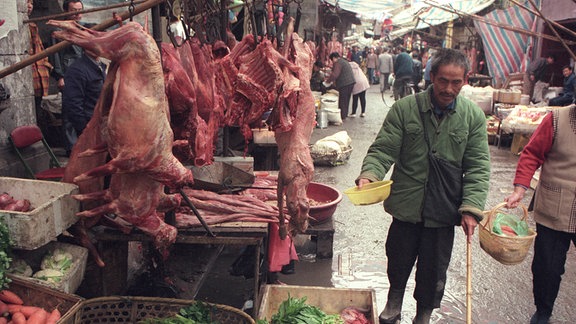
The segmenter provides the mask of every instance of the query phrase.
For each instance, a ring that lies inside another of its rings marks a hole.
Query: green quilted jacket
[[[363,163],[359,178],[366,178],[372,181],[382,180],[390,168],[394,165],[391,178],[393,182],[390,196],[384,203],[385,210],[394,217],[402,221],[414,223],[425,221],[425,226],[430,227],[445,226],[430,220],[423,220],[421,216],[428,170],[427,147],[423,133],[423,129],[416,98],[419,97],[424,114],[431,146],[435,155],[450,161],[464,170],[463,193],[463,200],[459,209],[460,213],[466,212],[474,216],[479,222],[482,218],[489,187],[490,167],[490,158],[487,137],[485,116],[482,110],[469,100],[461,96],[457,97],[454,109],[439,121],[434,115],[431,109],[431,86],[428,90],[414,96],[405,97],[394,104],[388,114],[375,140],[369,149]]]

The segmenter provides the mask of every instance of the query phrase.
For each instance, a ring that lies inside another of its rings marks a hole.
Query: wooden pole
[[[559,38],[549,35],[534,32],[530,31],[520,28],[504,24],[472,14],[465,13],[452,8],[446,7],[426,0],[423,2],[432,6],[464,17],[468,17],[474,20],[480,21],[488,24],[496,26],[500,28],[512,31],[531,36],[543,38],[559,42],[561,41]],[[565,42],[570,45],[575,45],[576,42],[570,41]]]
[[[48,48],[41,52],[27,58],[0,71],[0,79],[6,76],[16,72],[39,60],[49,56],[71,45],[72,43],[68,41],[62,41]],[[144,3],[135,7],[134,14],[135,15],[147,10],[164,2],[166,0],[148,0]],[[90,29],[98,31],[104,30],[116,24],[117,22],[114,18],[110,18]],[[126,11],[118,15],[124,20],[129,19],[130,13]]]
[[[121,3],[110,5],[94,8],[71,12],[65,12],[57,14],[46,16],[31,18],[23,21],[24,24],[32,22],[46,21],[48,20],[61,18],[68,17],[72,15],[88,13],[103,11],[117,8],[124,7],[131,5],[130,2]],[[140,4],[145,2],[147,0],[138,0],[133,2],[135,4]]]
[[[576,37],[576,32],[575,32],[568,28],[554,21],[550,21],[554,26],[571,35],[574,37]],[[520,3],[516,0],[509,0],[518,6],[530,12],[531,13],[541,17],[539,13],[534,10],[527,7]]]
[[[467,236],[467,277],[466,300],[466,324],[472,324],[472,298],[471,300],[472,294],[472,269],[471,242]]]
[[[572,60],[576,61],[576,56],[572,51],[568,45],[566,43],[560,36],[556,30],[551,22],[547,18],[543,16],[540,10],[536,5],[533,0],[529,0],[529,1],[534,8],[536,12],[537,12],[539,17],[543,19],[554,34],[560,41],[563,46],[570,55],[572,59]]]

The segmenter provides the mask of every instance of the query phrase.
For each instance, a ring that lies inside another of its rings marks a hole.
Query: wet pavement
[[[376,291],[378,312],[384,309],[388,287],[386,272],[385,242],[388,228],[392,217],[384,212],[382,205],[354,206],[345,196],[334,214],[335,228],[333,260],[318,260],[308,246],[310,242],[305,237],[298,240],[300,260],[296,265],[296,273],[291,275],[281,275],[280,280],[286,284],[303,285],[332,286],[340,288],[372,288]],[[480,248],[477,230],[472,242],[472,323],[527,323],[535,310],[532,295],[531,270],[532,248],[523,263],[515,265],[504,265],[495,260]],[[315,129],[311,142],[345,129],[352,140],[353,151],[348,163],[335,167],[316,166],[314,181],[331,185],[342,191],[354,185],[354,180],[358,175],[364,155],[378,132],[388,110],[383,104],[377,84],[368,89],[366,117],[347,118],[341,126],[330,125],[327,129]],[[432,323],[466,323],[466,275],[467,264],[465,235],[459,226],[456,232],[455,243],[446,286],[446,291],[440,309],[435,310],[432,317]],[[492,208],[501,202],[512,190],[512,182],[518,157],[509,148],[490,145],[492,165],[490,193],[485,209]],[[576,323],[576,291],[571,287],[576,277],[574,248],[569,251],[564,275],[551,323]],[[410,323],[415,314],[416,303],[412,295],[414,287],[414,278],[412,273],[404,299],[402,323]],[[525,198],[525,205],[529,205],[529,198]],[[531,190],[525,197],[531,197]],[[530,220],[531,228],[535,225]]]

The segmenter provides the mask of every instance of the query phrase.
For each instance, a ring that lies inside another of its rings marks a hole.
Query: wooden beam
[[[39,60],[49,56],[72,45],[72,43],[68,41],[62,41],[48,48],[41,52],[31,56],[0,71],[0,79],[6,76],[16,72]],[[147,0],[147,1],[135,7],[133,15],[136,15],[140,13],[164,2],[166,0]],[[116,24],[117,22],[113,17],[91,28],[92,30],[101,31],[106,29]],[[130,16],[130,11],[126,11],[118,15],[124,20],[128,19]]]

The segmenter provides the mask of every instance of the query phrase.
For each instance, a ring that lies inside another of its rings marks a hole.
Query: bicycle
[[[391,88],[393,92],[393,95],[385,94],[385,91],[381,92],[382,101],[386,107],[391,107],[392,104],[390,102],[392,98],[394,98],[394,102],[402,98],[415,93],[414,86],[413,82],[406,79],[402,79],[398,80],[394,78],[391,83]],[[401,82],[403,83],[401,87],[399,92],[397,93],[395,86],[395,82]],[[388,96],[388,99],[385,97]]]
[[[402,82],[402,84],[397,88],[393,85],[392,87],[394,91],[394,98],[396,101],[409,95],[415,94],[414,85],[414,84],[410,79],[404,78],[406,79],[395,79],[395,82]]]

